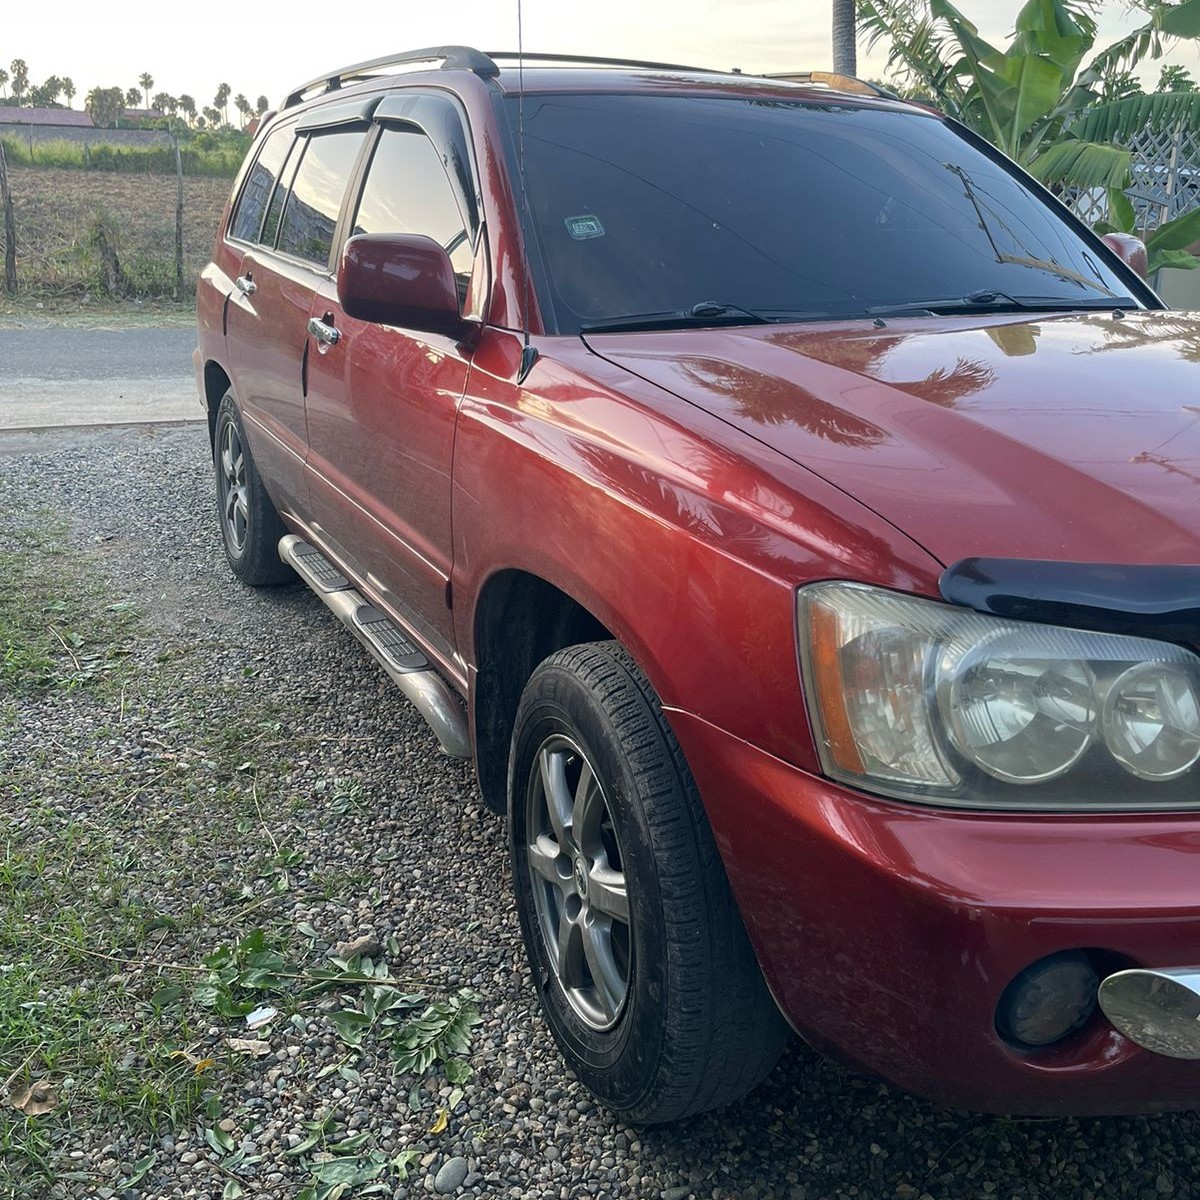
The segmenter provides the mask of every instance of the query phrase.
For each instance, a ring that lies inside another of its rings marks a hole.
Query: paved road
[[[0,328],[0,430],[198,420],[203,417],[197,401],[191,356],[196,337],[193,329],[146,327],[109,329],[41,326],[30,328]]]

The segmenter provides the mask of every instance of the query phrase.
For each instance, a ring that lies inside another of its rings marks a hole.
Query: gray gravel
[[[236,682],[247,703],[281,703],[286,714],[279,738],[321,730],[325,738],[300,744],[267,804],[287,845],[302,854],[283,910],[292,923],[310,922],[330,945],[369,935],[398,943],[398,967],[444,991],[470,984],[484,997],[470,1057],[476,1071],[444,1133],[429,1133],[432,1106],[413,1114],[406,1102],[411,1080],[393,1078],[386,1056],[366,1054],[357,1064],[360,1081],[318,1076],[320,1065],[340,1061],[345,1049],[312,1018],[307,1032],[270,1030],[271,1052],[226,1086],[222,1109],[230,1137],[262,1154],[248,1195],[291,1198],[309,1181],[283,1152],[301,1142],[305,1124],[334,1110],[347,1130],[368,1132],[389,1155],[407,1147],[420,1151],[406,1183],[392,1178],[394,1197],[451,1194],[497,1197],[800,1200],[846,1197],[948,1200],[1196,1196],[1196,1116],[1098,1120],[1006,1120],[941,1109],[840,1069],[797,1044],[762,1089],[735,1108],[669,1128],[634,1130],[610,1118],[564,1070],[537,1010],[511,903],[503,822],[482,809],[468,769],[438,756],[432,737],[320,603],[299,587],[271,592],[245,591],[230,578],[219,551],[202,430],[145,428],[0,440],[0,511],[51,508],[71,513],[71,541],[91,554],[116,597],[134,599],[149,615],[146,654],[202,642],[211,652],[179,660],[179,694],[221,679]],[[155,1168],[129,1196],[218,1198],[224,1182],[197,1127],[159,1135]],[[115,1129],[109,1138],[76,1136],[71,1164],[92,1181],[66,1184],[55,1195],[109,1196],[132,1151]],[[335,778],[360,784],[359,803],[306,828],[289,825],[289,804]],[[69,747],[94,732],[79,728],[79,705],[43,708],[39,735]],[[113,754],[130,752],[116,732]]]

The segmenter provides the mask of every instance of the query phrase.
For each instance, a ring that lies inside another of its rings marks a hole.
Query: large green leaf
[[[1129,179],[1131,152],[1119,147],[1086,142],[1072,137],[1051,145],[1025,166],[1035,177],[1044,183],[1058,182],[1081,188],[1123,188]]]
[[[996,93],[997,108],[1003,113],[1007,128],[1007,151],[1011,154],[1018,150],[1033,126],[1053,111],[1060,98],[1065,79],[1062,69],[1049,59],[1030,54],[1015,58],[1007,57],[997,74],[1008,86],[1008,90]]]
[[[1164,11],[1161,18],[1161,30],[1170,36],[1190,39],[1200,37],[1200,0],[1183,0],[1185,1]]]
[[[1027,0],[1018,13],[1015,24],[1016,37],[1012,49],[1020,53],[1045,55],[1059,67],[1068,79],[1073,77],[1083,56],[1094,42],[1096,25],[1088,10],[1091,6],[1079,0]]]
[[[1200,92],[1177,92],[1138,95],[1088,108],[1068,125],[1071,132],[1081,140],[1099,142],[1126,141],[1147,128],[1159,129],[1172,128],[1181,123],[1188,129],[1200,129]]]
[[[996,75],[992,67],[985,64],[1003,61],[1004,54],[979,36],[976,26],[946,0],[928,0],[931,17],[946,23],[962,53],[965,67],[971,77],[971,86],[967,94],[977,96],[983,108],[991,139],[1003,150],[1011,155],[1017,152],[1008,137],[1010,126],[1005,119],[1006,111],[1002,95],[1012,86]]]
[[[1163,251],[1182,249],[1200,241],[1200,208],[1196,208],[1172,221],[1162,224],[1147,240],[1148,250]]]
[[[1162,268],[1169,268],[1191,270],[1200,267],[1200,260],[1185,250],[1160,250],[1149,254],[1147,271],[1151,274]]]
[[[1128,233],[1133,233],[1136,225],[1136,213],[1130,200],[1120,188],[1113,187],[1108,189],[1109,211],[1113,229]]]

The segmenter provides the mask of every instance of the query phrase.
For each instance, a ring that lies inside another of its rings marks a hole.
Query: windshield
[[[1011,174],[933,116],[824,103],[717,97],[534,94],[523,100],[526,192],[545,273],[543,303],[563,333],[630,315],[684,313],[708,301],[776,320],[867,315],[873,309],[998,292],[1015,301],[1085,306],[1128,300],[1128,286],[1085,244],[1070,223]],[[518,102],[509,96],[505,108],[518,145]]]

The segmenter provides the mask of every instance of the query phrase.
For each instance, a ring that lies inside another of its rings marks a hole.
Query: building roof
[[[31,107],[8,105],[0,105],[0,124],[47,126],[93,127],[93,121],[88,113],[71,109],[47,107]]]

